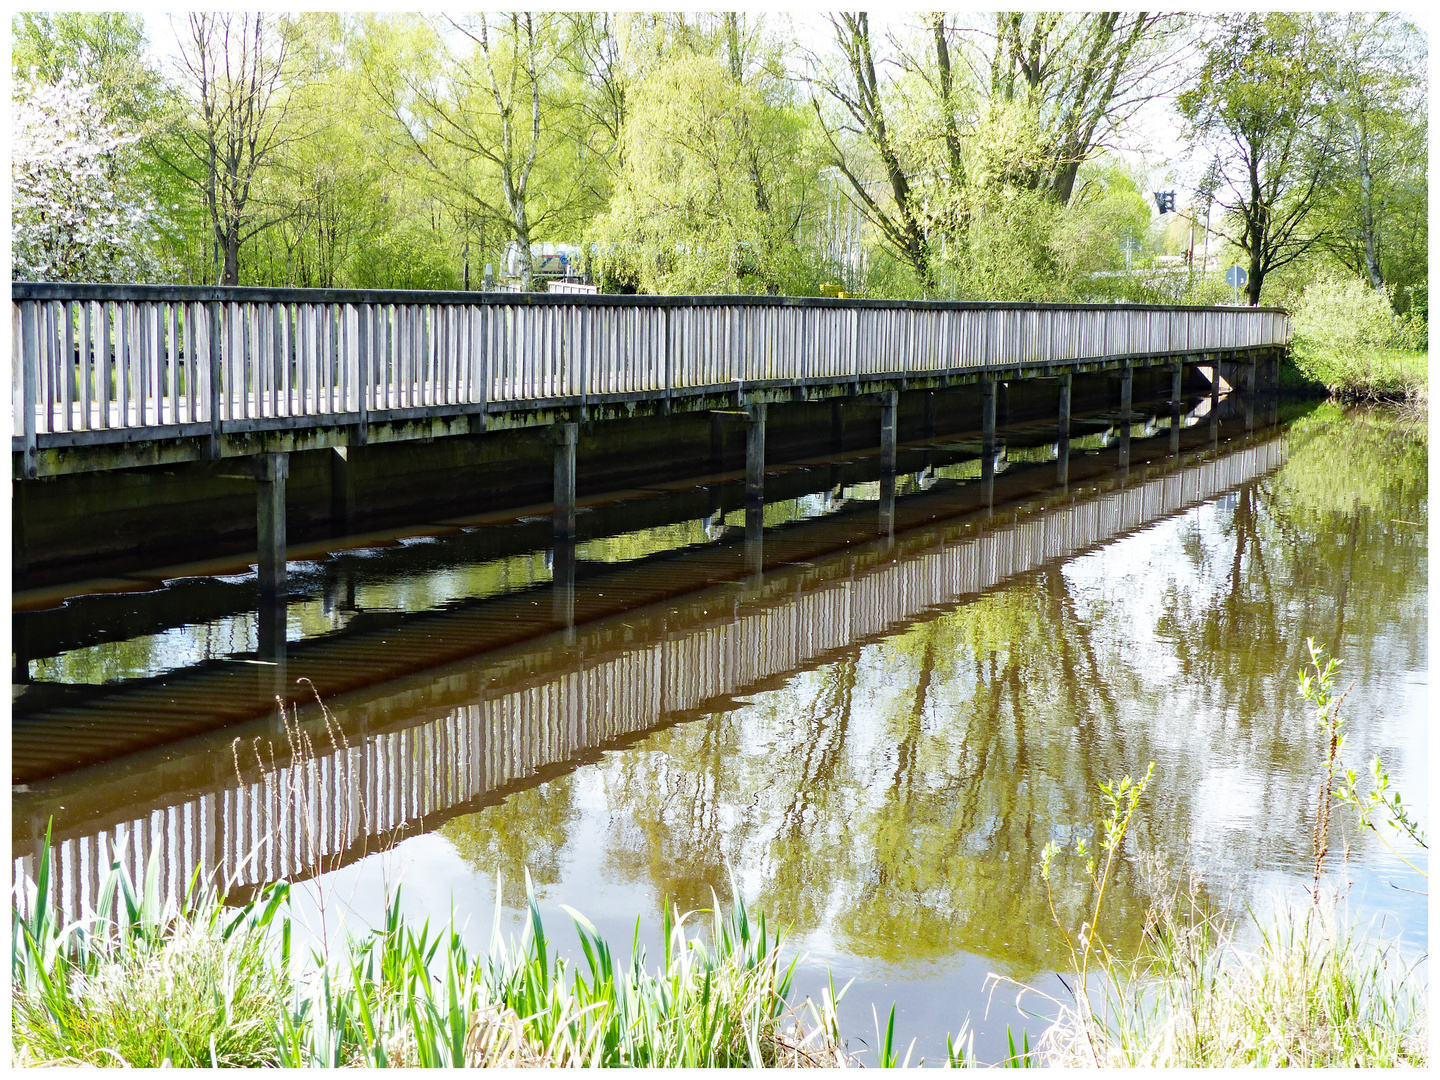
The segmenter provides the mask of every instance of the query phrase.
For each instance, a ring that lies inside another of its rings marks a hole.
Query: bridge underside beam
[[[1186,365],[1255,362],[1262,353],[1270,360],[1271,348],[1093,359],[958,370],[928,375],[881,375],[852,380],[796,380],[745,384],[739,392],[733,384],[670,391],[587,396],[439,406],[371,412],[363,420],[358,413],[226,421],[218,438],[208,423],[38,434],[35,470],[38,477],[229,458],[374,444],[418,441],[577,422],[583,412],[588,423],[681,412],[729,410],[750,405],[810,401],[842,401],[899,391],[944,389],[994,381],[1007,382],[1119,371],[1125,367],[1171,366],[1177,359]],[[12,478],[25,477],[25,449],[12,437]]]

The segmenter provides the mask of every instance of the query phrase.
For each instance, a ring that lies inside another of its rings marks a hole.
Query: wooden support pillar
[[[333,447],[330,462],[331,499],[330,515],[332,532],[337,535],[346,535],[352,531],[354,507],[354,486],[350,465],[348,447]]]
[[[552,436],[555,444],[554,459],[554,534],[557,539],[571,539],[576,534],[576,448],[578,440],[578,423],[561,423],[552,427]]]
[[[986,378],[981,381],[982,399],[982,445],[981,468],[982,498],[988,508],[993,507],[993,490],[995,467],[996,443],[996,381],[992,378]]]
[[[1220,362],[1218,357],[1213,361],[1212,372],[1212,378],[1210,392],[1210,405],[1209,416],[1212,438],[1218,437],[1220,385],[1221,377]]]
[[[285,596],[288,587],[286,565],[286,483],[288,476],[288,455],[283,453],[266,453],[258,456],[256,464],[258,556],[259,589],[262,596]]]
[[[26,526],[28,485],[22,482],[12,480],[12,581],[23,577],[28,569],[28,554],[26,540]]]
[[[880,480],[879,503],[879,531],[882,536],[893,538],[894,533],[896,494],[896,477],[893,469],[882,473]]]
[[[757,579],[763,574],[764,563],[763,552],[763,502],[758,500],[747,500],[745,515],[745,530],[744,551],[745,563],[750,574]]]
[[[982,443],[987,452],[993,452],[996,433],[996,407],[997,385],[993,378],[986,378],[981,380],[982,404]]]
[[[726,453],[727,419],[725,414],[718,412],[710,412],[711,433],[711,467],[713,472],[725,472],[727,457]]]
[[[1245,374],[1246,386],[1244,395],[1245,427],[1247,433],[1252,432],[1254,428],[1255,411],[1254,407],[1257,389],[1258,362],[1252,358],[1245,368]]]
[[[1131,434],[1133,375],[1133,368],[1127,360],[1122,367],[1120,394],[1120,422],[1119,465],[1122,470],[1129,467]]]
[[[1073,375],[1066,373],[1059,378],[1056,454],[1056,483],[1062,488],[1068,485],[1068,462],[1070,454],[1071,405]]]
[[[287,569],[286,491],[288,474],[288,455],[283,453],[259,454],[256,465],[258,575],[259,590],[257,640],[259,658],[281,665],[275,673],[274,688],[277,693],[283,693],[284,681],[283,663],[286,649],[288,576]]]
[[[881,467],[882,475],[893,476],[896,465],[898,392],[888,391],[880,394],[880,433]]]
[[[746,465],[746,501],[763,501],[764,489],[765,440],[766,404],[756,403],[749,406],[747,412]]]
[[[29,620],[24,613],[14,613],[11,618],[12,632],[12,683],[18,686],[30,682],[30,658],[26,640]]]
[[[1182,423],[1183,361],[1178,360],[1173,363],[1171,384],[1170,407],[1169,449],[1171,454],[1178,454],[1180,435]]]

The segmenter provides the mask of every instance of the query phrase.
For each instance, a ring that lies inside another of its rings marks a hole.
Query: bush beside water
[[[1424,401],[1428,396],[1428,334],[1425,310],[1414,307],[1397,316],[1387,294],[1377,291],[1360,278],[1327,276],[1307,285],[1293,309],[1294,337],[1291,356],[1295,371],[1303,383],[1321,386],[1339,399],[1361,401]]]

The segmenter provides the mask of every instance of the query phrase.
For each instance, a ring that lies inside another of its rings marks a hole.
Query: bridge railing
[[[487,411],[531,403],[678,396],[725,387],[868,380],[1109,357],[1178,354],[1286,344],[1289,318],[1279,309],[990,304],[721,296],[687,297],[331,291],[13,283],[13,434],[30,448],[41,433],[95,432],[83,442],[136,437],[139,428],[155,436],[291,427],[298,423],[360,423],[376,413],[403,417],[407,410]]]

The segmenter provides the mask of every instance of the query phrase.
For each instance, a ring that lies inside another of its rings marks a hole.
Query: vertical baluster
[[[394,343],[394,377],[395,383],[394,404],[395,408],[402,408],[409,402],[409,391],[407,385],[409,374],[409,359],[412,350],[410,344],[411,326],[410,309],[409,305],[397,304],[394,309],[394,323],[393,327]]]
[[[24,473],[27,478],[35,478],[37,471],[37,395],[41,357],[38,322],[42,306],[32,301],[23,301],[17,305],[19,324],[17,338],[20,354],[19,422],[16,426],[24,437]]]
[[[152,422],[154,385],[154,370],[156,363],[157,344],[154,338],[154,324],[153,303],[143,301],[137,304],[137,363],[135,384],[133,390],[136,408],[136,426],[145,426]]]
[[[37,405],[40,415],[38,431],[49,432],[54,430],[55,410],[54,406],[56,379],[55,374],[56,356],[59,350],[55,343],[58,321],[55,312],[56,304],[42,301],[37,307],[36,319],[37,351],[37,368],[36,391]]]
[[[333,367],[334,372],[331,410],[337,414],[346,412],[348,399],[347,392],[349,383],[348,372],[349,364],[345,331],[345,307],[339,303],[327,305],[327,324],[330,328],[330,333],[334,360]]]
[[[309,397],[311,380],[309,338],[310,340],[308,305],[296,302],[292,305],[293,319],[292,339],[293,361],[294,405],[292,415],[307,415],[309,411]]]
[[[395,386],[394,403],[395,408],[402,408],[408,403],[409,397],[407,386],[409,367],[411,323],[409,305],[396,304],[393,311],[394,359],[393,357]]]
[[[167,305],[169,318],[167,359],[168,367],[169,411],[171,424],[179,423],[180,376],[181,353],[179,336],[180,330],[180,303],[171,303]]]
[[[99,346],[96,394],[99,406],[98,424],[101,429],[111,428],[111,402],[115,395],[112,385],[113,358],[118,347],[120,333],[118,308],[114,302],[105,302],[101,307],[99,322]]]
[[[75,305],[67,301],[57,306],[63,320],[62,349],[57,367],[59,387],[60,417],[55,430],[68,431],[74,429],[74,399],[76,342]]]
[[[95,349],[94,345],[97,335],[98,321],[95,315],[99,305],[94,302],[80,304],[82,321],[80,339],[79,371],[80,427],[83,431],[92,429],[93,378]]]
[[[196,346],[194,328],[195,309],[196,305],[192,302],[185,302],[178,306],[180,359],[179,372],[181,386],[179,399],[182,404],[182,422],[190,423],[195,421],[195,350]]]
[[[271,325],[272,304],[258,302],[252,305],[252,366],[254,389],[254,415],[259,418],[272,416],[273,336]]]

